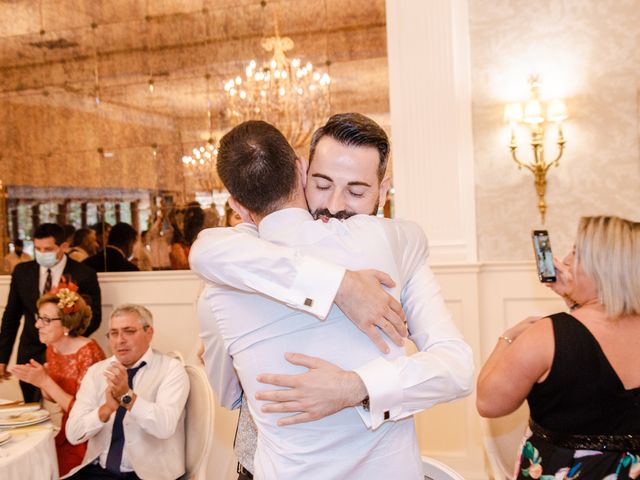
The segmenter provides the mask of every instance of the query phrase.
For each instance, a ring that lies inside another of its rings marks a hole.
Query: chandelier
[[[276,23],[275,36],[262,39],[261,44],[265,51],[273,53],[272,59],[259,65],[255,60],[251,60],[245,70],[244,78],[239,75],[227,81],[224,86],[228,102],[227,113],[233,126],[247,120],[263,120],[277,126],[295,149],[306,145],[315,129],[321,125],[329,115],[329,87],[331,80],[328,73],[317,71],[310,62],[304,63],[298,58],[288,59],[284,53],[293,49],[294,43],[290,37],[280,37]]]
[[[216,163],[218,151],[217,146],[214,145],[214,140],[210,138],[205,145],[194,147],[190,155],[184,155],[182,158],[183,165],[188,174],[194,181],[197,187],[200,191],[211,192],[216,189],[220,189],[221,185],[216,174]]]

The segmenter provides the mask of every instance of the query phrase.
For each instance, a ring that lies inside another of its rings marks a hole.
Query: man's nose
[[[342,194],[338,190],[334,190],[329,200],[329,203],[327,207],[330,213],[334,214],[338,212],[346,209],[344,199]]]

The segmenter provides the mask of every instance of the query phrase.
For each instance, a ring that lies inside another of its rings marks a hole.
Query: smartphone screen
[[[553,257],[550,244],[548,232],[545,230],[533,230],[532,235],[533,243],[539,279],[542,282],[547,283],[556,281],[556,274],[553,262]]]

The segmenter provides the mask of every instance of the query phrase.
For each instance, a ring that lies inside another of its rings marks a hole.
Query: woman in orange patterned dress
[[[19,379],[40,388],[45,399],[55,402],[63,412],[61,428],[55,439],[60,474],[61,478],[74,467],[80,464],[86,451],[86,444],[72,445],[66,440],[65,429],[68,413],[73,405],[81,381],[88,368],[93,364],[104,359],[105,355],[101,348],[94,340],[81,336],[88,326],[92,315],[91,310],[80,295],[76,292],[77,288],[72,282],[68,285],[61,283],[55,292],[44,294],[37,302],[38,314],[36,324],[41,342],[47,345],[45,366],[32,359],[29,364],[15,366],[10,370]]]

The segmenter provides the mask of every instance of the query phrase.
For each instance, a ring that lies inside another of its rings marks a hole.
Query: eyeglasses
[[[59,317],[53,318],[51,318],[43,316],[37,315],[36,317],[36,321],[38,320],[42,322],[44,325],[49,326],[52,321],[59,320],[61,321],[63,319]]]
[[[149,326],[145,326],[137,329],[130,328],[126,328],[121,330],[112,330],[106,333],[107,339],[116,339],[120,336],[126,339],[133,337],[137,332],[141,330],[146,331]]]

